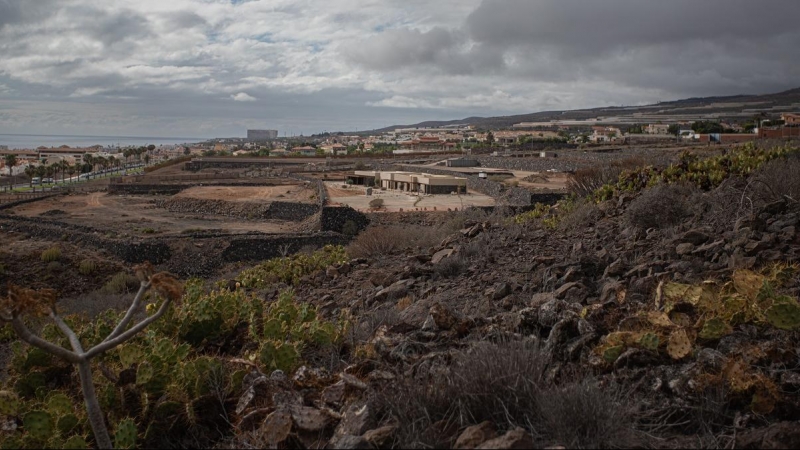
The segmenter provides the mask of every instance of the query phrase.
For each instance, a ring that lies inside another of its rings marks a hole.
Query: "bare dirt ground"
[[[279,201],[302,202],[313,202],[312,196],[316,193],[306,185],[286,185],[284,186],[260,186],[256,187],[246,186],[239,187],[233,186],[200,186],[187,189],[181,192],[174,197],[179,198],[194,198],[208,200],[221,200],[239,202],[264,202]]]
[[[241,232],[256,231],[266,233],[285,233],[295,231],[298,224],[278,221],[260,222],[241,221],[234,218],[214,217],[173,213],[156,207],[153,203],[157,196],[110,196],[104,193],[98,192],[89,194],[52,198],[16,207],[12,211],[16,214],[27,217],[36,217],[40,216],[72,224],[85,225],[106,230],[121,237],[177,234],[188,231],[211,230],[223,230],[229,232]]]
[[[347,205],[359,211],[370,211],[369,202],[376,198],[384,200],[384,206],[381,211],[389,212],[422,210],[433,211],[459,210],[472,206],[493,206],[495,203],[494,199],[488,196],[474,192],[463,195],[418,195],[397,191],[382,191],[378,189],[373,189],[373,195],[369,196],[365,195],[365,188],[358,186],[351,186],[344,189],[342,183],[330,182],[326,184],[331,204],[337,204]]]

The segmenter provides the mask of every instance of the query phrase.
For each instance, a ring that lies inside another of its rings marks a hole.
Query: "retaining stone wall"
[[[284,249],[289,254],[293,254],[307,246],[312,246],[318,248],[328,244],[335,245],[346,245],[352,238],[339,233],[328,232],[305,236],[248,237],[239,239],[231,239],[229,246],[221,253],[221,259],[226,262],[249,261],[261,261],[282,256]]]
[[[345,225],[348,221],[352,221],[356,226],[359,231],[367,227],[370,221],[365,215],[348,206],[336,207],[327,206],[322,208],[322,212],[320,217],[321,229],[324,231],[331,231],[341,233]]]
[[[174,195],[193,186],[188,184],[179,185],[161,184],[156,184],[114,183],[108,185],[108,194],[113,195],[149,195],[153,194]]]
[[[66,193],[60,192],[55,194],[43,195],[39,197],[29,198],[27,199],[10,202],[0,205],[0,210],[10,209],[15,207],[21,205],[38,201],[54,197],[59,195],[63,195]]]
[[[159,264],[171,258],[171,250],[166,243],[154,241],[146,242],[131,242],[106,238],[97,230],[89,227],[66,224],[61,222],[38,218],[34,219],[16,216],[0,215],[0,220],[11,229],[31,236],[54,240],[65,240],[83,246],[88,246],[106,250],[127,263],[138,263],[149,261],[154,264]]]

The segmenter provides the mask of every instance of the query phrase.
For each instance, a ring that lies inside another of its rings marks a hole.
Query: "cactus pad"
[[[64,394],[59,392],[57,392],[50,395],[47,401],[47,405],[49,412],[56,416],[60,416],[72,413],[73,411],[73,404],[70,398]]]
[[[646,349],[653,351],[657,351],[658,347],[660,343],[659,337],[654,333],[646,333],[640,337],[638,342],[640,346]]]
[[[299,352],[294,344],[285,343],[276,348],[275,359],[275,364],[276,368],[282,370],[287,373],[292,371],[295,367],[300,357]]]
[[[115,448],[135,448],[137,437],[137,428],[135,422],[131,419],[125,419],[118,424],[114,438]]]
[[[274,342],[268,341],[263,343],[259,352],[259,359],[261,363],[265,366],[270,369],[274,366],[275,362],[275,357],[277,353],[277,348]]]
[[[702,339],[714,340],[719,339],[728,334],[733,330],[731,328],[723,319],[716,317],[710,319],[705,322],[699,334]]]
[[[276,319],[272,319],[265,322],[263,326],[263,334],[266,339],[271,340],[281,340],[284,334],[282,329],[282,325],[280,321]]]
[[[148,363],[142,363],[137,369],[136,380],[137,384],[144,384],[148,382],[152,379],[154,374],[154,370],[152,366]]]
[[[732,276],[732,279],[735,290],[741,295],[751,301],[755,301],[765,281],[766,277],[749,270],[736,270]]]
[[[12,392],[8,391],[0,391],[0,414],[11,416],[16,416],[20,406],[20,402],[16,394]]]
[[[676,325],[671,321],[666,313],[656,311],[652,311],[647,314],[647,319],[652,325],[666,328],[670,328]]]
[[[674,331],[670,334],[667,346],[667,353],[674,359],[680,359],[690,354],[692,349],[692,344],[685,330],[683,329],[679,329]]]
[[[774,327],[785,330],[794,330],[800,328],[800,305],[792,298],[783,296],[776,299],[773,305],[765,311],[766,321]]]
[[[73,436],[66,440],[62,448],[72,450],[87,449],[88,445],[85,439],[81,436]]]
[[[44,374],[37,372],[31,372],[19,379],[15,384],[15,389],[18,395],[29,398],[34,397],[38,388],[44,387],[46,380]]]
[[[53,434],[54,429],[52,416],[48,413],[44,411],[31,411],[26,414],[23,419],[23,425],[27,433],[36,440],[45,441]]]
[[[35,367],[49,367],[52,363],[52,358],[50,354],[43,350],[35,347],[31,347],[28,351],[24,367],[28,369]]]
[[[75,415],[71,414],[66,414],[58,419],[56,426],[61,435],[65,436],[73,430],[79,423],[79,419]]]
[[[137,345],[125,345],[119,348],[119,357],[123,368],[127,368],[132,366],[133,364],[141,362],[144,358],[144,352]]]
[[[624,349],[623,345],[616,346],[610,347],[603,351],[602,356],[604,361],[609,364],[613,364],[622,353]]]

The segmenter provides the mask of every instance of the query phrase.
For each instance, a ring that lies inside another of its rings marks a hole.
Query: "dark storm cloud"
[[[12,0],[0,0],[0,29],[7,25],[18,25],[37,20],[53,12],[53,0],[36,0],[32,1]]]
[[[770,0],[755,2],[748,0],[676,0],[662,1],[616,0],[591,1],[575,0],[485,0],[466,20],[468,33],[474,40],[497,46],[538,45],[550,45],[569,53],[586,54],[613,49],[662,44],[688,44],[694,41],[711,41],[770,38],[785,33],[797,33],[800,14],[800,3],[795,0]]]

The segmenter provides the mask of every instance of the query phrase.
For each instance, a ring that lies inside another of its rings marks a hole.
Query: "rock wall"
[[[149,184],[127,183],[114,183],[108,185],[108,193],[111,195],[150,195],[154,194],[169,195],[174,195],[185,189],[192,187],[192,185],[186,184]]]
[[[320,217],[321,229],[324,231],[331,231],[341,233],[347,222],[352,221],[356,226],[358,231],[363,230],[370,222],[367,216],[348,206],[336,207],[331,207],[327,206],[322,208],[322,212]]]
[[[352,238],[339,233],[328,232],[302,236],[248,237],[238,239],[234,238],[223,252],[220,257],[224,262],[251,261],[260,261],[298,252],[304,247],[311,246],[317,248],[327,245],[346,245]]]
[[[17,206],[38,201],[45,199],[54,197],[60,195],[64,195],[64,193],[57,193],[55,194],[43,195],[39,197],[35,197],[6,203],[0,205],[0,210],[4,210],[13,208]]]
[[[316,204],[310,203],[288,202],[275,201],[270,203],[242,202],[233,202],[222,200],[187,198],[171,198],[163,200],[156,200],[155,205],[171,212],[182,213],[190,213],[208,215],[218,215],[248,220],[274,220],[301,221],[317,213],[319,208]]]
[[[105,237],[97,230],[89,227],[66,224],[66,223],[39,218],[34,219],[16,216],[0,215],[0,222],[12,230],[36,237],[53,240],[65,240],[83,246],[87,246],[106,250],[120,259],[128,263],[138,263],[149,261],[154,264],[159,264],[168,260],[171,256],[171,251],[167,243],[155,241],[135,242],[118,240]]]

